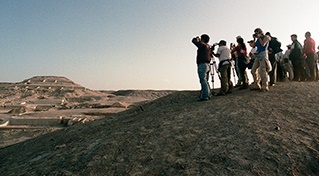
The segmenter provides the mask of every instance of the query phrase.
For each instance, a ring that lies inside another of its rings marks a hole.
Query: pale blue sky
[[[196,1],[190,0],[67,0],[0,0],[0,82],[18,82],[33,76],[50,75],[65,76],[78,83],[92,89],[116,90],[121,89],[191,89],[196,90],[200,88],[195,64],[196,48],[191,42],[192,37],[206,33],[211,37],[210,44],[225,39],[228,43],[235,42],[235,37],[241,35],[246,41],[251,39],[253,31],[256,27],[261,27],[265,32],[270,31],[274,36],[278,37],[284,46],[291,43],[290,35],[294,33],[298,35],[298,40],[303,43],[305,31],[310,31],[318,46],[320,41],[319,14],[319,0],[313,0],[304,1],[298,0],[270,0],[266,1],[252,0],[206,0]]]

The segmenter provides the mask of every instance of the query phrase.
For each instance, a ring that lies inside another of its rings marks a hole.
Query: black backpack
[[[270,40],[269,49],[270,47],[275,55],[277,53],[283,51],[281,48],[281,42],[275,37],[271,37],[271,42]]]

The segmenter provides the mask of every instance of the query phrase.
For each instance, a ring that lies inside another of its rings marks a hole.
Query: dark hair
[[[202,40],[206,43],[208,43],[210,39],[210,37],[206,34],[202,34],[201,36],[201,40]]]
[[[242,48],[246,49],[246,44],[245,46],[244,39],[242,38],[238,38],[237,41]]]
[[[296,34],[292,34],[291,37],[293,37],[297,38],[297,35]]]
[[[304,34],[309,37],[311,36],[311,33],[308,31]]]
[[[264,32],[260,29],[262,28],[257,28],[253,31],[256,33],[257,31],[257,33],[262,32],[260,33]]]
[[[228,43],[224,40],[220,40],[219,45],[226,46],[227,44]]]

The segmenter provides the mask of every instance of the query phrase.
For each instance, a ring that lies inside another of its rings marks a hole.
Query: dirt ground
[[[219,97],[212,97],[211,101],[201,102],[195,101],[199,91],[175,91],[153,101],[146,102],[119,113],[108,115],[92,122],[59,129],[34,129],[30,130],[22,129],[9,131],[5,130],[0,131],[1,141],[5,141],[0,149],[0,173],[6,175],[297,175],[319,175],[319,87],[318,82],[280,82],[268,92],[260,92],[245,90],[236,90],[231,94]],[[16,143],[10,140],[21,137],[26,137],[31,139]],[[136,93],[142,95],[143,91]]]

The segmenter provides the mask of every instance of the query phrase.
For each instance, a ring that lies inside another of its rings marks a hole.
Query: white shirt
[[[218,57],[220,62],[226,60],[230,60],[231,58],[231,54],[230,54],[231,52],[229,48],[225,46],[220,46],[217,51],[218,52],[216,53],[221,55]],[[225,62],[225,63],[222,64],[224,65],[229,64],[227,63],[229,62]]]
[[[291,50],[289,49],[287,50],[286,50],[284,55],[283,58],[285,58],[289,59],[289,57]]]
[[[257,50],[257,47],[253,47],[250,52],[250,53],[255,54]]]

